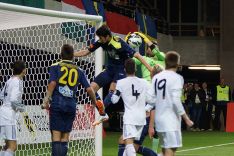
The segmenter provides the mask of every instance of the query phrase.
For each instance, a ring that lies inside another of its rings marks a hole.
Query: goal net
[[[17,137],[18,148],[17,146],[16,156],[47,156],[51,155],[51,138],[49,128],[49,112],[40,109],[40,105],[45,95],[49,79],[48,70],[51,64],[57,62],[59,58],[60,49],[63,44],[72,44],[75,50],[79,50],[87,46],[95,40],[95,29],[101,24],[102,20],[100,17],[85,15],[80,15],[69,13],[60,13],[60,12],[37,9],[0,3],[0,14],[1,18],[0,25],[0,68],[1,76],[0,87],[1,89],[12,74],[11,65],[14,61],[20,59],[25,61],[27,66],[27,74],[24,79],[24,87],[23,102],[26,106],[26,111],[19,114],[19,119],[17,123],[18,132]],[[97,136],[101,136],[100,131],[92,127],[91,125],[95,118],[95,112],[93,107],[90,106],[91,102],[84,88],[80,86],[76,94],[78,98],[77,107],[77,112],[75,120],[73,124],[73,129],[70,135],[69,149],[68,156],[90,156],[99,155],[97,151],[101,142],[98,143]],[[80,68],[84,70],[90,82],[101,68],[95,55],[92,54],[86,57],[73,60]],[[4,146],[3,140],[0,141],[0,147]]]

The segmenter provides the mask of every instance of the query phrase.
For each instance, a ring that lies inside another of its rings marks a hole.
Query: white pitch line
[[[216,147],[229,145],[234,144],[234,142],[231,143],[221,144],[211,146],[207,146],[195,148],[182,150],[176,151],[179,152],[184,152],[197,150],[209,148]]]

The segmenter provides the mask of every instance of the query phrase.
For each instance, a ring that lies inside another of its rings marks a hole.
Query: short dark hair
[[[74,50],[72,46],[68,44],[64,44],[61,49],[61,58],[67,60],[72,60],[74,56]]]
[[[19,60],[15,61],[12,65],[13,73],[13,75],[19,75],[24,71],[22,70],[26,69],[26,67],[25,62],[21,60]]]
[[[109,36],[107,35],[112,36],[112,34],[109,27],[106,25],[104,24],[96,30],[96,35],[100,37],[100,36],[102,37],[106,37]]]
[[[166,65],[166,69],[175,68],[177,68],[179,64],[180,60],[180,56],[177,52],[173,51],[170,51],[166,53],[165,63]]]
[[[126,60],[125,63],[125,69],[126,73],[131,75],[135,73],[136,72],[136,68],[135,63],[133,59],[130,58]]]

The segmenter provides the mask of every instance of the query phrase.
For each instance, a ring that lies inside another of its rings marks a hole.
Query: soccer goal
[[[95,31],[102,23],[102,17],[97,16],[69,13],[39,9],[2,3],[0,3],[0,14],[1,18],[0,23],[0,69],[1,75],[0,88],[2,88],[7,79],[13,74],[10,68],[12,62],[16,60],[21,59],[25,61],[27,65],[27,74],[24,80],[24,90],[23,101],[26,106],[26,112],[19,114],[19,119],[17,123],[18,131],[18,148],[16,152],[16,156],[51,156],[51,138],[49,128],[49,115],[47,111],[39,109],[45,95],[49,77],[48,73],[48,69],[51,64],[56,62],[59,58],[60,49],[62,45],[67,43],[72,45],[76,51],[88,46],[95,40]],[[76,119],[73,124],[73,129],[70,136],[69,149],[68,156],[102,156],[102,127],[98,126],[95,128],[91,125],[98,113],[90,106],[91,102],[83,88],[79,87],[77,94],[78,98]],[[78,64],[80,68],[84,70],[90,81],[102,70],[102,59],[103,57],[101,52],[97,52],[88,56],[73,60]],[[1,139],[0,146],[1,148],[4,144]]]

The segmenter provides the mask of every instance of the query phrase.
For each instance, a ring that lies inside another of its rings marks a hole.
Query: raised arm
[[[148,46],[155,55],[159,61],[164,61],[165,59],[165,53],[161,52],[158,47],[157,43],[158,42],[154,43],[151,41],[150,41],[148,37],[142,33],[138,32],[133,32],[136,34],[140,36]]]
[[[141,53],[137,52],[134,54],[134,57],[138,59],[151,73],[152,69],[152,68],[145,60],[140,54]]]
[[[79,57],[86,56],[93,52],[100,47],[101,47],[101,43],[98,41],[97,41],[92,44],[86,49],[75,52],[74,53],[74,57]]]
[[[75,52],[74,53],[74,57],[81,57],[89,55],[91,52],[87,49],[83,50],[82,50]]]

